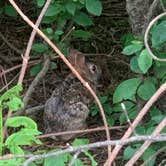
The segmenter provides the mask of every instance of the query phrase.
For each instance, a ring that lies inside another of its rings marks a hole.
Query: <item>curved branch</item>
[[[155,56],[151,50],[149,45],[148,42],[148,36],[151,28],[154,24],[155,23],[161,18],[161,17],[166,16],[166,12],[163,13],[154,18],[149,24],[145,32],[144,38],[144,42],[145,46],[149,53],[151,57],[155,60],[162,62],[166,62],[166,59],[159,58]]]

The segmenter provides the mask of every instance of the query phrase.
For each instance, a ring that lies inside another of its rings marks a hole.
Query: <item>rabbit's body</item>
[[[51,98],[47,100],[46,105],[45,103],[44,117],[45,133],[49,133],[67,131],[72,131],[76,130],[83,129],[86,127],[86,120],[88,116],[89,112],[89,108],[88,110],[89,105],[93,102],[93,99],[89,92],[73,74],[70,74],[53,92]],[[88,67],[95,64],[85,62],[84,57],[81,61],[81,63],[85,63],[82,67],[81,71],[75,66],[78,70],[84,79],[86,79],[95,91],[96,90],[97,82],[97,81],[101,75],[101,70],[99,69],[95,66],[96,73],[95,76],[91,75],[88,73],[90,69]],[[54,139],[64,140],[68,140],[74,137],[75,135],[76,134],[71,134],[69,135],[64,135],[57,137],[50,137]],[[74,63],[78,63],[79,67],[82,65],[78,60]],[[91,78],[88,77],[93,77]]]

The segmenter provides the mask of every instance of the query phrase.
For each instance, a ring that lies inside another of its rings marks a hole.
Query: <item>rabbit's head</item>
[[[83,78],[93,86],[97,87],[100,83],[101,79],[101,68],[93,63],[86,61],[85,56],[80,52],[74,49],[70,49],[69,52],[68,59],[69,61],[75,68]]]

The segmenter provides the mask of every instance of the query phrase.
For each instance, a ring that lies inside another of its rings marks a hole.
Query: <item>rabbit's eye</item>
[[[96,70],[96,66],[94,65],[92,65],[91,68],[92,73],[94,73]]]

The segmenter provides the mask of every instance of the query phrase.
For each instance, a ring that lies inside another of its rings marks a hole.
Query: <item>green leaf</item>
[[[24,155],[24,150],[17,145],[10,145],[12,144],[8,145],[8,149],[10,150],[10,153],[15,154]]]
[[[36,144],[36,140],[37,140],[33,134],[33,131],[37,131],[35,130],[30,129],[28,130],[25,132],[20,131],[11,135],[6,139],[5,144],[10,150],[10,146],[14,146],[25,145],[31,145],[34,141]],[[31,132],[29,133],[27,133],[27,131]]]
[[[139,87],[137,93],[140,98],[146,101],[146,100],[150,99],[150,98],[156,91],[156,89],[155,85],[152,81],[148,80],[145,80],[147,81],[143,81],[145,82],[139,86],[141,87]]]
[[[146,131],[144,126],[139,126],[141,125],[137,126],[135,130],[137,134],[141,135],[145,135],[146,133]]]
[[[122,82],[116,89],[113,96],[113,103],[117,103],[122,101],[123,100],[129,100],[136,101],[135,96],[136,91],[138,87],[141,82],[142,81],[138,78],[133,78]]]
[[[92,14],[97,15],[95,16],[100,16],[102,12],[102,5],[101,1],[97,0],[86,0],[86,8],[88,11],[89,12]]]
[[[36,76],[42,69],[42,64],[40,63],[41,64],[37,64],[30,69],[30,76]]]
[[[59,155],[59,156],[55,158],[55,157],[50,158],[46,158],[44,161],[44,166],[54,166],[52,165],[59,166],[66,166],[66,165],[68,161],[68,159],[70,155],[69,153],[64,153],[66,154]],[[52,153],[53,152],[60,151],[57,149],[53,151],[49,151]]]
[[[133,72],[142,74],[143,73],[140,68],[138,64],[138,56],[133,56],[130,61],[130,67]]]
[[[51,69],[56,69],[57,67],[57,63],[53,62],[52,61],[50,65]]]
[[[152,45],[154,48],[157,47],[161,46],[165,41],[166,43],[166,20],[162,21],[161,23],[154,27],[153,31],[152,32]]]
[[[143,44],[141,43],[137,44],[132,44],[127,46],[123,49],[122,53],[126,55],[131,55],[138,52],[139,51],[143,48]]]
[[[149,147],[143,154],[142,156],[144,161],[145,161],[151,156],[155,153],[156,153],[156,150],[153,149],[153,147]],[[152,160],[149,161],[147,165],[146,163],[146,166],[154,166],[155,164],[156,159],[155,155],[152,159]]]
[[[42,53],[48,50],[48,48],[45,44],[41,43],[35,43],[37,44],[33,44],[32,49],[34,51],[40,53]]]
[[[18,158],[14,158],[14,159],[0,160],[0,166],[17,166],[21,165],[22,162],[23,164],[24,159]]]
[[[47,10],[45,14],[45,16],[55,16],[59,14],[62,10],[63,6],[59,5],[61,4],[56,3],[51,5],[50,5]]]
[[[92,34],[90,32],[82,30],[76,30],[72,32],[72,36],[77,38],[81,38],[86,40],[90,38]]]
[[[37,0],[37,5],[39,8],[43,6],[45,2],[45,0]]]
[[[24,103],[22,101],[19,97],[13,97],[10,101],[5,103],[6,106],[12,111],[16,111],[24,107]]]
[[[88,26],[93,25],[93,23],[90,17],[86,14],[82,12],[77,12],[75,16],[74,17],[75,22],[79,25],[84,26]]]
[[[7,16],[16,17],[18,14],[16,10],[10,5],[5,4],[4,11],[4,12]]]
[[[134,148],[130,146],[126,147],[128,148],[125,148],[124,152],[123,159],[126,160],[130,159],[135,153],[137,150],[137,148]]]
[[[148,70],[152,65],[152,59],[147,50],[145,48],[140,54],[138,58],[138,64],[140,68],[143,72],[144,73],[146,73]]]
[[[87,139],[82,139],[84,138],[80,139],[75,139],[72,143],[73,146],[85,145],[89,143],[89,140]]]
[[[76,7],[76,3],[70,1],[66,3],[65,6],[66,10],[72,15],[74,16],[75,15]]]
[[[23,88],[21,84],[17,84],[17,85],[13,87],[6,92],[1,96],[0,97],[0,105],[2,101],[3,102],[5,100],[11,99],[13,97],[18,96],[19,98],[19,94],[23,89]]]
[[[23,116],[14,116],[16,117],[12,117],[6,120],[8,121],[5,122],[5,126],[12,127],[17,127],[24,126],[25,128],[32,129],[37,129],[37,125],[34,120],[33,120],[30,118]]]

